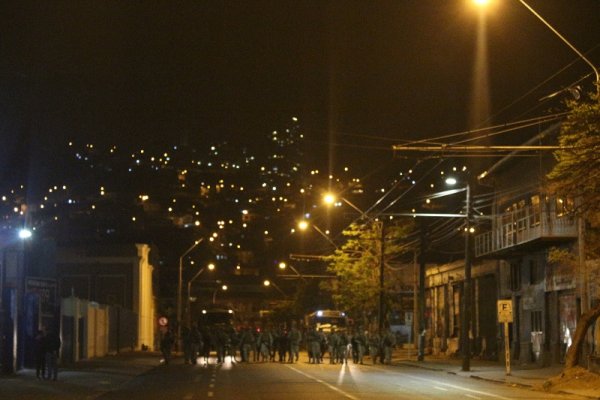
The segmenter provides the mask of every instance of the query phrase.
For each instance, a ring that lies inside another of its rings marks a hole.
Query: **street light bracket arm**
[[[596,66],[582,53],[563,36],[551,25],[538,13],[530,6],[523,0],[518,1],[524,6],[542,22],[548,28],[557,36],[587,64],[592,68],[595,74],[596,78],[596,84],[597,94],[600,90],[600,74]]]

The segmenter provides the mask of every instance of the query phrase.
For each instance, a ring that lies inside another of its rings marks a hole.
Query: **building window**
[[[541,271],[540,266],[537,260],[530,260],[529,263],[530,280],[530,284],[536,284],[540,282],[541,280]]]
[[[510,287],[512,291],[516,291],[520,289],[521,286],[520,265],[518,262],[511,262],[510,265]]]
[[[537,226],[540,224],[541,216],[540,197],[539,195],[535,195],[531,197],[531,205],[530,222],[530,226]]]
[[[557,198],[555,204],[556,216],[559,217],[565,216],[573,212],[574,208],[574,204],[573,199],[567,198],[565,199],[561,198]]]
[[[532,311],[531,314],[531,331],[534,332],[539,332],[543,331],[542,320],[542,313],[541,309],[536,311]]]

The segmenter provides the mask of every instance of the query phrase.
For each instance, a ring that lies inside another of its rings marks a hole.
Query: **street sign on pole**
[[[498,322],[503,323],[509,323],[513,322],[512,300],[497,300],[498,318]]]
[[[504,325],[504,333],[505,355],[506,375],[511,375],[510,356],[509,329],[509,323],[513,322],[512,300],[498,300],[497,303],[498,317],[498,321]]]

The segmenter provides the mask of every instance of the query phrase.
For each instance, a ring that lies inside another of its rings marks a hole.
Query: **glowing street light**
[[[25,240],[31,238],[33,234],[31,230],[26,228],[22,228],[24,229],[19,230],[18,235],[20,239]]]
[[[345,198],[343,197],[339,197],[339,201],[340,200],[344,202],[355,210],[360,213],[363,218],[367,219],[368,217],[366,213],[357,206]],[[326,193],[323,197],[323,202],[328,205],[333,205],[337,202],[338,198],[337,196],[336,196],[332,193]]]
[[[219,288],[218,286],[213,293],[212,304],[215,304],[216,302],[216,297],[219,290],[220,288],[222,291],[226,291],[228,290],[228,286],[224,284]]]
[[[311,226],[322,236],[331,244],[337,249],[338,247],[328,235],[328,231],[324,232],[319,228],[315,225],[308,222],[308,221],[304,219],[300,221],[299,221],[297,225],[298,229],[302,231],[305,231]]]
[[[281,288],[273,282],[268,279],[265,279],[263,282],[263,286],[266,287],[273,287],[278,291],[285,297],[287,297],[286,293],[281,290]]]
[[[308,228],[309,224],[308,221],[304,220],[300,220],[302,221],[298,222],[298,228],[303,231],[304,231]]]

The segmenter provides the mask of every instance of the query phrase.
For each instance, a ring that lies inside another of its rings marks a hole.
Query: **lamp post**
[[[288,265],[287,263],[282,261],[278,265],[279,269],[282,271],[289,267],[300,279],[304,281],[305,280],[304,276],[297,271],[292,265]]]
[[[210,272],[211,271],[215,269],[215,266],[212,262],[205,267],[202,267],[187,283],[187,325],[190,326],[191,320],[191,286],[194,280],[196,280],[207,268]]]
[[[273,287],[286,298],[287,298],[287,294],[277,285],[272,281],[268,279],[265,279],[263,282],[263,286],[266,287]]]
[[[582,53],[562,35],[524,0],[517,0],[549,29],[565,44],[573,51],[577,54],[577,56],[589,66],[593,71],[595,75],[595,82],[597,94],[600,94],[600,73],[597,67]],[[484,7],[489,4],[489,0],[473,0],[474,3],[479,6]]]
[[[182,311],[182,289],[183,261],[184,257],[188,254],[205,239],[201,238],[195,241],[193,245],[191,246],[180,256],[179,261],[178,289],[177,296],[177,333],[178,341],[182,340],[181,339],[181,333]]]
[[[600,91],[600,74],[597,67],[582,53],[574,46],[562,35],[551,25],[538,13],[528,4],[523,0],[518,1],[524,6],[560,39],[564,43],[572,50],[578,55],[578,57],[591,67],[594,72],[596,79],[596,88],[598,94]]]
[[[228,290],[228,286],[224,284],[219,288],[220,287],[215,288],[214,293],[213,291],[212,303],[213,305],[216,304],[216,297],[219,290],[220,288],[222,291],[226,291]]]
[[[309,226],[313,227],[316,231],[330,243],[336,250],[338,247],[328,235],[327,233],[322,231],[319,227],[314,224],[308,223],[310,222],[304,219],[300,221],[299,221],[297,225],[299,230],[303,231],[307,230]]]
[[[471,317],[471,285],[472,253],[471,236],[472,232],[471,221],[472,217],[471,206],[472,199],[470,185],[467,181],[465,190],[466,192],[466,202],[465,245],[465,260],[463,290],[463,300],[461,306],[461,324],[460,337],[462,353],[462,371],[470,371],[470,339]],[[445,182],[449,185],[454,185],[458,182],[453,178],[448,178]]]

